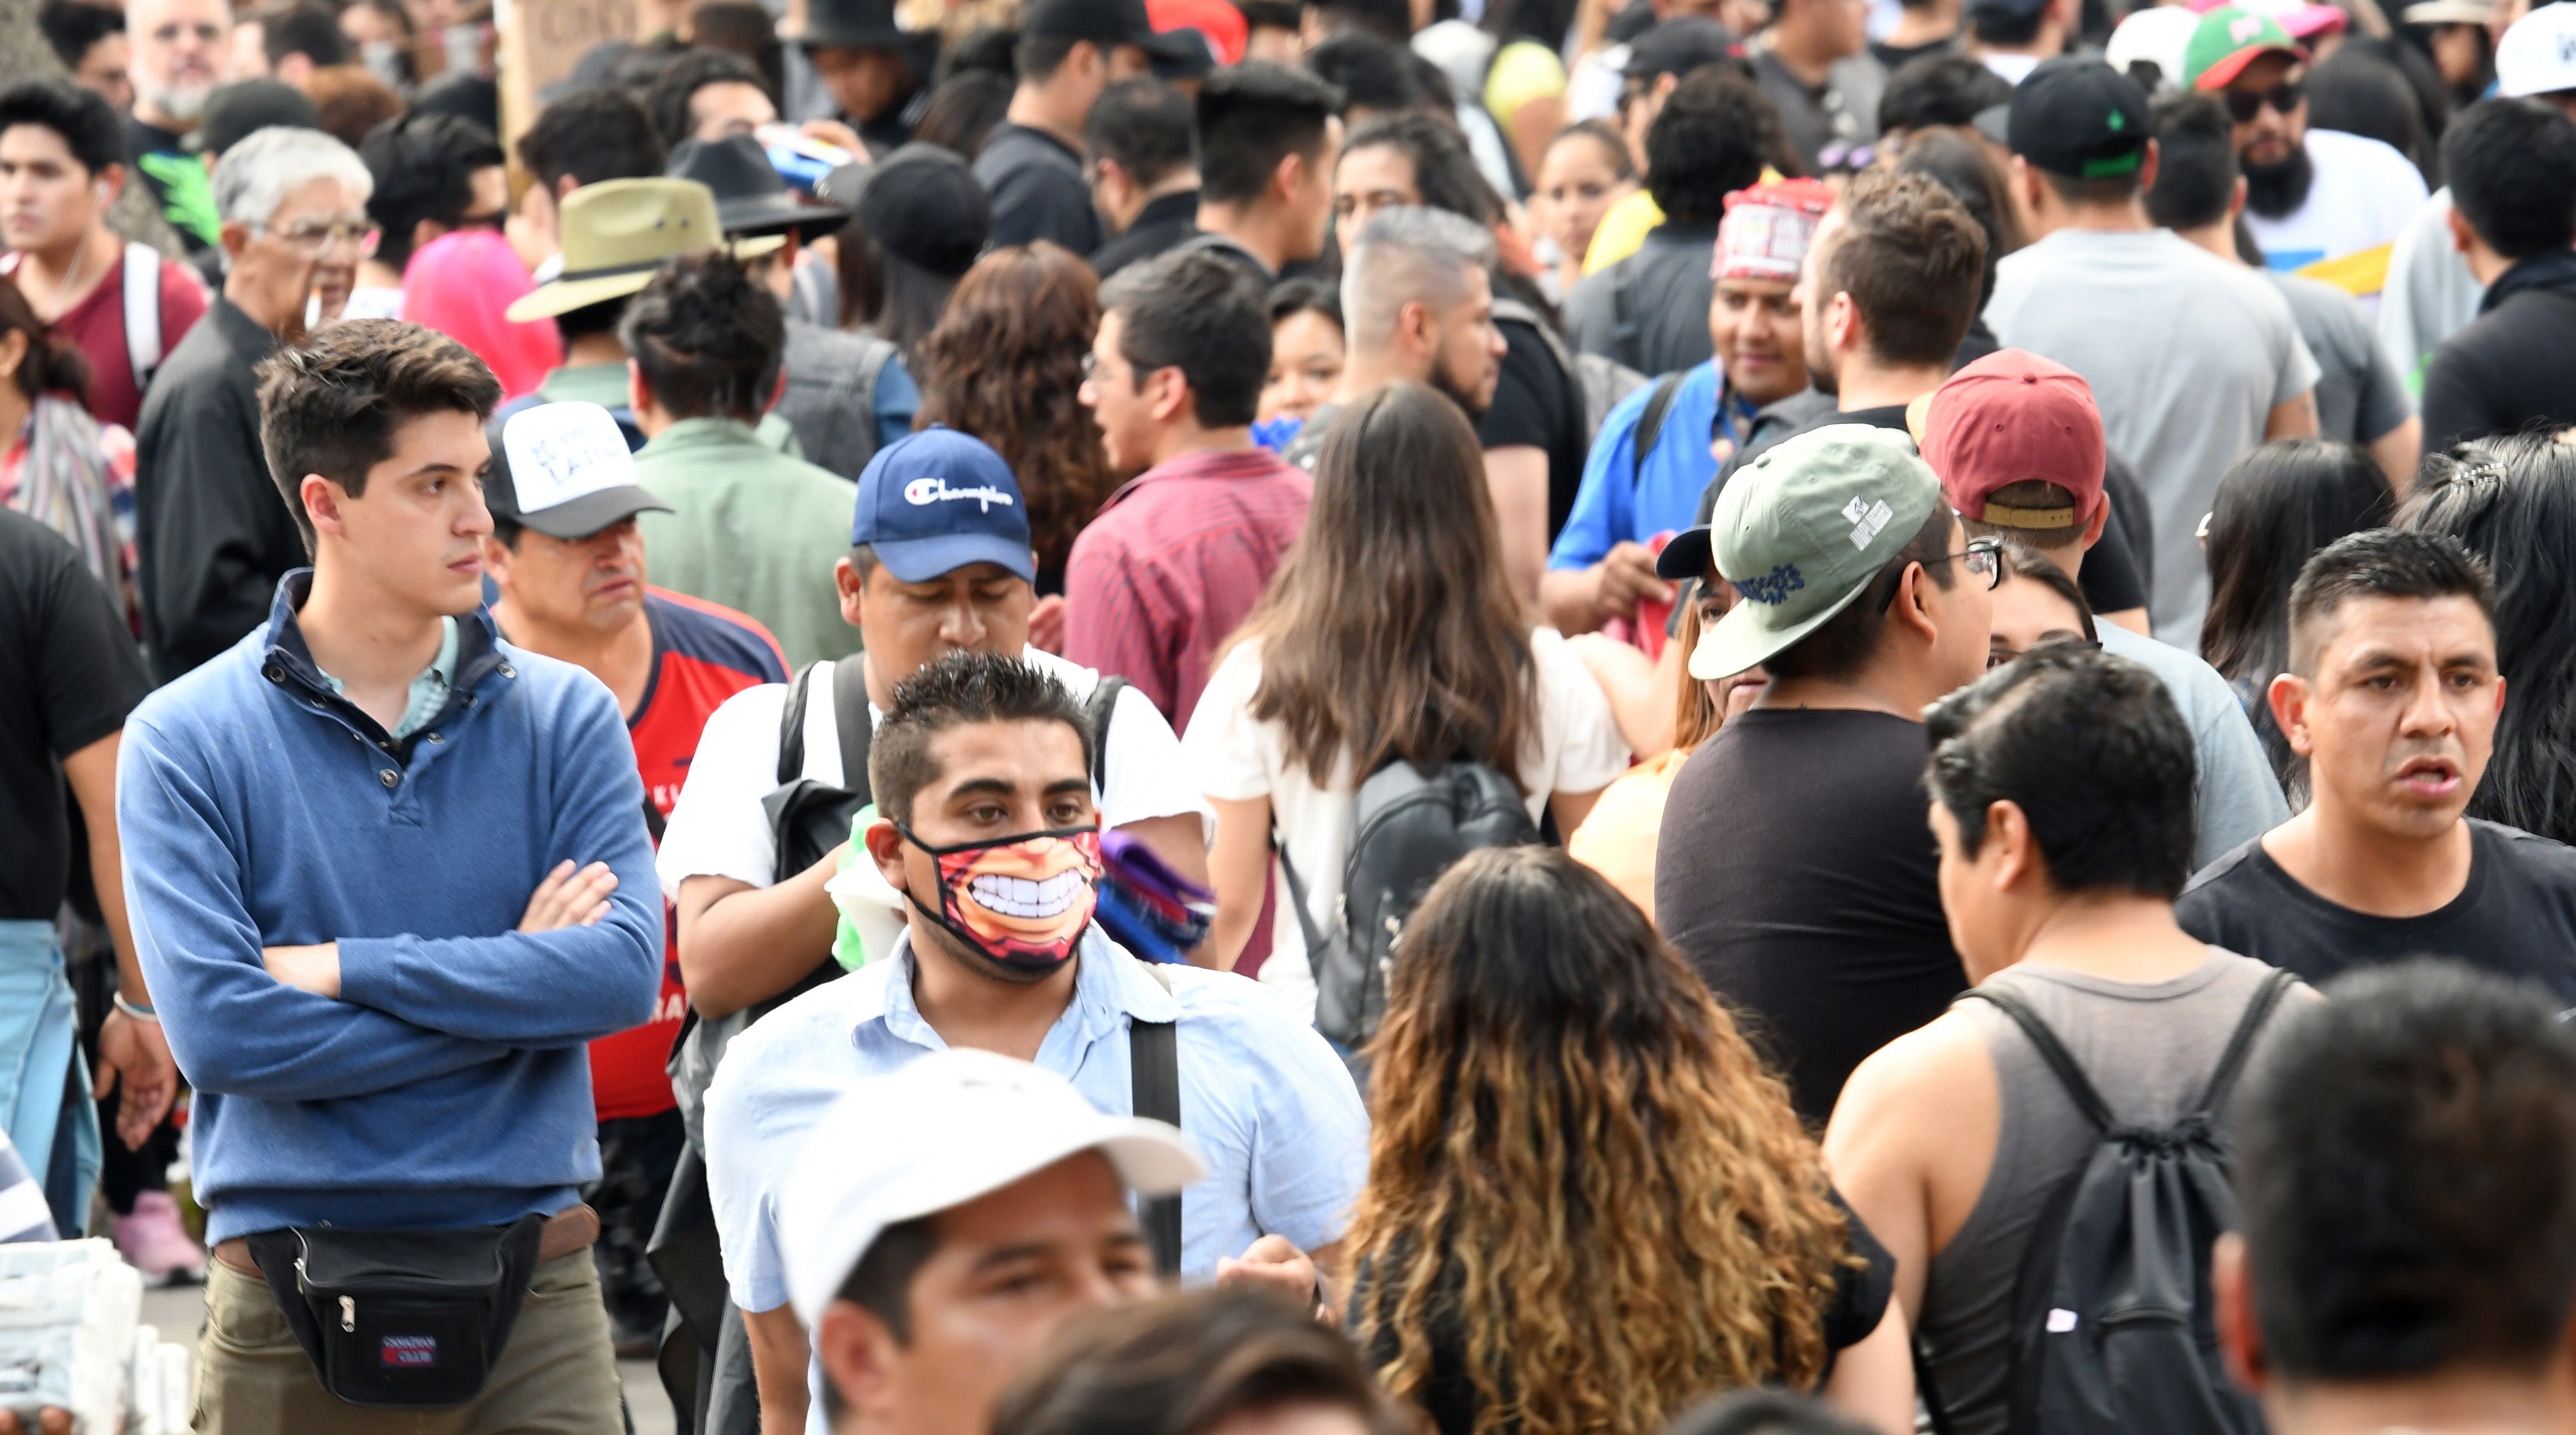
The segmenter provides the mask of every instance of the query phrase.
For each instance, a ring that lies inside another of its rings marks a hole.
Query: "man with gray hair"
[[[143,404],[137,443],[137,536],[146,643],[157,678],[165,683],[221,652],[266,620],[278,579],[308,560],[304,542],[270,478],[260,442],[254,368],[285,341],[301,342],[316,266],[339,247],[352,264],[369,231],[370,172],[351,149],[323,132],[279,127],[259,131],[225,151],[211,178],[226,269],[223,291],[164,363]]]
[[[1481,418],[1494,396],[1507,343],[1495,324],[1490,270],[1497,256],[1492,237],[1474,222],[1451,212],[1419,206],[1385,208],[1370,219],[1346,253],[1341,292],[1347,349],[1344,369],[1329,402],[1316,410],[1282,457],[1311,473],[1331,422],[1340,407],[1384,383],[1405,380],[1426,384],[1454,400],[1471,422]],[[1545,547],[1543,519],[1533,566],[1507,543],[1507,562],[1531,571],[1511,573],[1515,585],[1535,592]],[[1496,491],[1498,517],[1505,514],[1504,494]]]
[[[125,8],[134,99],[124,123],[127,150],[170,224],[194,254],[216,248],[219,224],[202,162],[183,148],[183,138],[197,128],[212,90],[232,78],[229,47],[233,13],[227,0],[134,0]]]

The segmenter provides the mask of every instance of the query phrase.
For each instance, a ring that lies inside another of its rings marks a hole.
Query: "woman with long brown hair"
[[[945,425],[985,441],[1010,464],[1027,500],[1037,562],[1037,590],[1041,596],[1063,594],[1065,564],[1075,538],[1114,488],[1097,427],[1077,397],[1100,316],[1097,279],[1087,264],[1063,248],[1043,241],[989,252],[960,281],[939,324],[921,344],[919,428]]]
[[[1429,767],[1462,757],[1515,777],[1535,822],[1545,809],[1569,832],[1630,760],[1600,689],[1551,629],[1534,632],[1506,578],[1476,435],[1454,402],[1424,386],[1398,382],[1370,392],[1337,413],[1320,452],[1308,525],[1213,671],[1183,740],[1220,820],[1210,868],[1218,899],[1214,928],[1199,960],[1229,968],[1252,934],[1277,840],[1302,882],[1309,919],[1329,932],[1340,903],[1358,784],[1395,759]],[[1277,943],[1259,976],[1301,1011],[1312,1011],[1316,989],[1294,909],[1276,920]]]
[[[1371,1043],[1371,1172],[1345,1244],[1357,1278],[1349,1313],[1354,1332],[1390,1391],[1423,1407],[1442,1435],[1645,1435],[1711,1391],[1772,1385],[1821,1391],[1830,1404],[1890,1435],[1911,1431],[1913,1390],[1904,1319],[1891,1300],[1894,1262],[1832,1191],[1817,1148],[1792,1111],[1784,1081],[1761,1065],[1726,1010],[1632,904],[1596,873],[1556,850],[1523,846],[1470,853],[1436,882],[1409,920],[1384,1019]]]

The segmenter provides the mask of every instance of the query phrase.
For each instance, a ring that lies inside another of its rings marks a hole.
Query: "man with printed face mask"
[[[1038,663],[972,651],[944,655],[896,685],[872,739],[867,769],[879,816],[866,828],[864,865],[905,903],[905,928],[885,957],[780,1007],[734,1041],[707,1095],[708,1179],[732,1300],[746,1313],[766,1430],[823,1429],[808,1404],[809,1343],[792,1310],[776,1222],[782,1184],[821,1115],[858,1081],[950,1046],[995,1050],[1062,1074],[1099,1109],[1114,1116],[1167,1104],[1214,1173],[1184,1193],[1157,1259],[1184,1279],[1257,1282],[1327,1305],[1344,1221],[1365,1177],[1366,1117],[1349,1077],[1324,1041],[1240,977],[1180,965],[1149,969],[1092,926],[1101,839],[1086,710]]]

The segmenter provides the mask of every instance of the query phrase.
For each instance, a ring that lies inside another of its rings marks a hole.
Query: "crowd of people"
[[[2576,1426],[2576,794],[2576,2],[2333,0],[812,0],[660,0],[548,87],[508,85],[490,0],[41,0],[0,132],[0,1238],[104,1238],[149,1281],[204,1282],[197,1431],[630,1430],[615,1361],[648,1358],[691,1435],[1558,1435],[2536,1432]],[[59,1423],[0,1387],[0,1432]]]

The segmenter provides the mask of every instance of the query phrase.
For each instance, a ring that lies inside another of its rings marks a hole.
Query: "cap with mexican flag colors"
[[[2149,100],[2140,85],[2098,58],[2062,55],[2040,63],[2014,91],[2006,115],[2006,141],[2010,150],[2041,171],[2071,178],[2105,179],[2138,173],[2152,135]]]
[[[2278,52],[2299,60],[2304,55],[2286,29],[2271,16],[2228,5],[2208,11],[2193,32],[2184,53],[2184,87],[2204,91],[2221,89],[2233,82],[2248,65],[2264,54]]]

